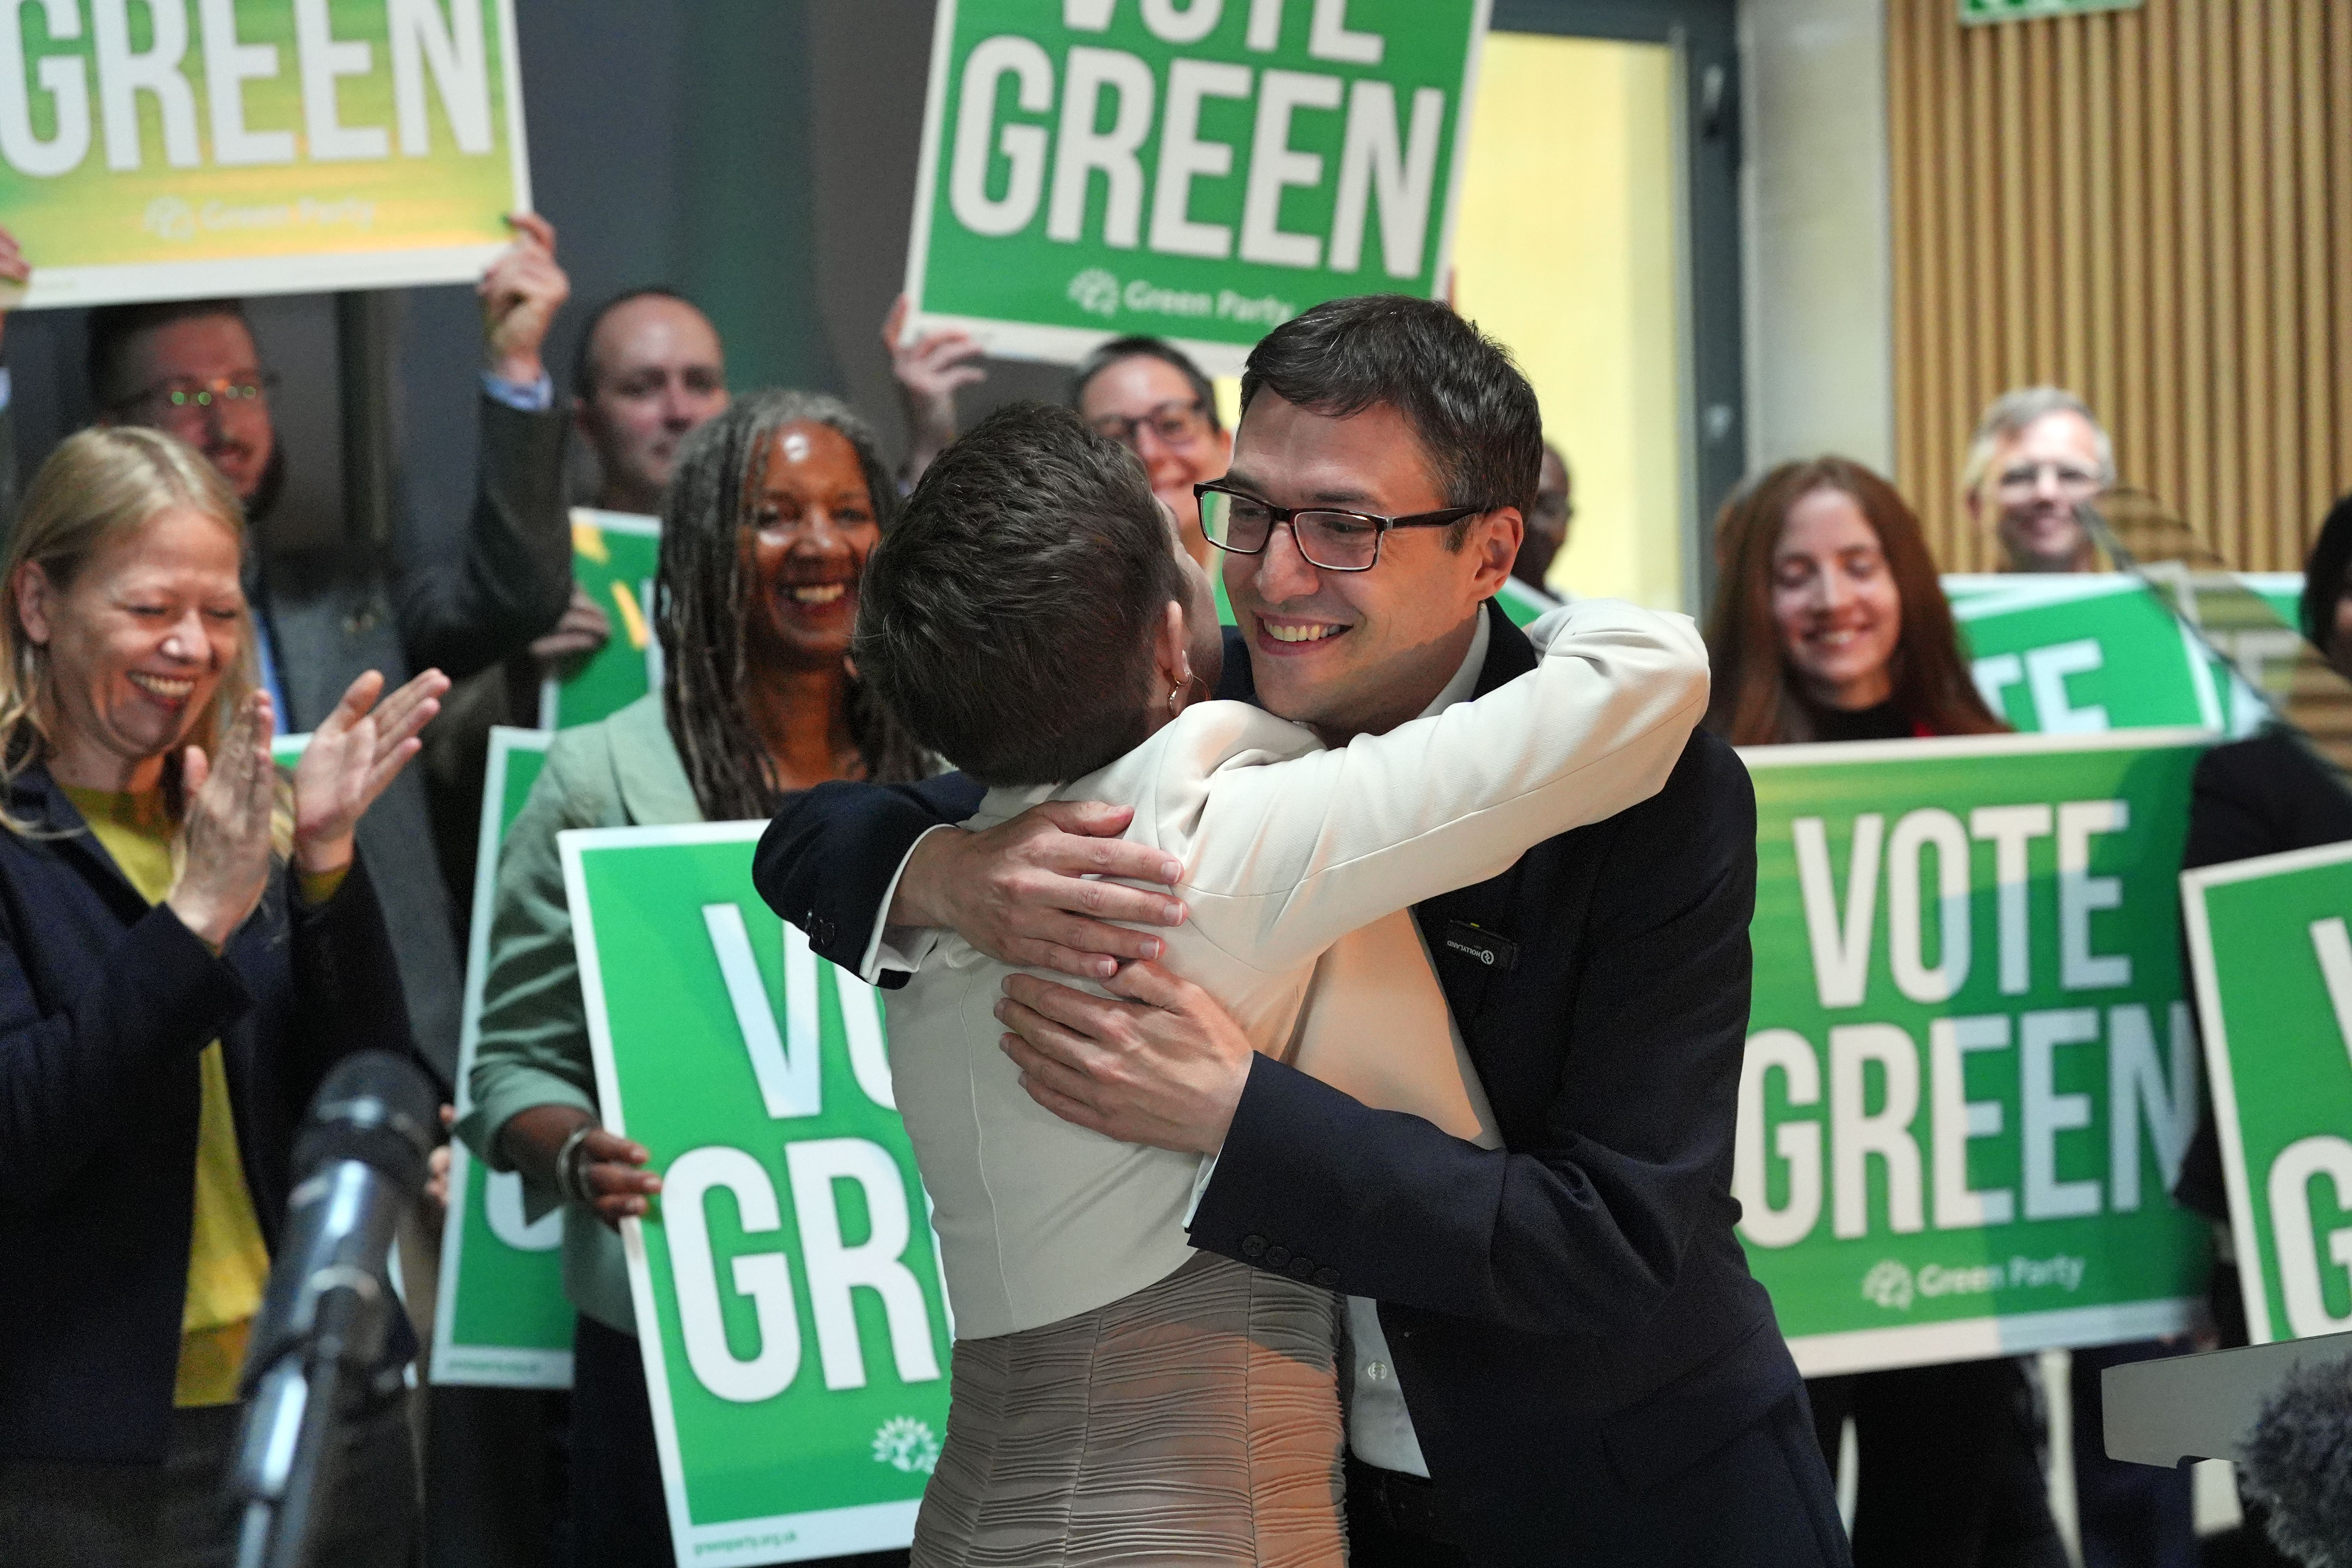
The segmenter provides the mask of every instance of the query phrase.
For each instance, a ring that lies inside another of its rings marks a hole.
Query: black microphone
[[[2312,1568],[2352,1568],[2352,1359],[2304,1363],[2294,1368],[2264,1407],[2238,1458],[2241,1489],[2265,1510],[2264,1528],[2280,1552]]]
[[[419,1194],[437,1137],[436,1090],[417,1066],[388,1052],[365,1052],[339,1062],[315,1096],[293,1150],[295,1188],[240,1384],[248,1403],[229,1486],[243,1509],[238,1568],[301,1568],[318,1500],[331,1493],[329,1434],[354,1402],[365,1397],[378,1371],[395,1306],[383,1271],[399,1213]]]

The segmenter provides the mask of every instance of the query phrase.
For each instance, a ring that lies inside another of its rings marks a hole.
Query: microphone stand
[[[332,1495],[341,1465],[331,1436],[353,1395],[367,1394],[370,1371],[381,1354],[388,1326],[387,1291],[382,1279],[366,1269],[339,1260],[317,1270],[308,1283],[317,1309],[307,1331],[288,1337],[275,1348],[275,1360],[258,1378],[230,1486],[247,1500],[238,1545],[237,1568],[306,1568],[310,1536],[319,1499]],[[352,1189],[373,1175],[364,1164],[343,1161],[331,1178],[337,1189]],[[338,1190],[325,1201],[331,1204],[351,1194]]]

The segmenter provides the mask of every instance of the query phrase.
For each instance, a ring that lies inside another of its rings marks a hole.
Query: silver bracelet
[[[593,1207],[593,1197],[581,1184],[579,1165],[586,1137],[597,1129],[597,1122],[591,1121],[576,1127],[559,1146],[554,1163],[554,1182],[558,1194],[566,1203]]]

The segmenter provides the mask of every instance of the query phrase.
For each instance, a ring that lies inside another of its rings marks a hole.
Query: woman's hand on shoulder
[[[362,815],[421,748],[420,731],[439,710],[439,700],[452,683],[438,670],[426,670],[379,702],[384,678],[370,670],[353,681],[331,714],[317,727],[294,772],[294,858],[300,870],[316,875],[341,869],[352,861],[355,830]]]
[[[185,751],[182,781],[186,805],[183,829],[185,853],[182,872],[164,902],[190,930],[217,952],[257,906],[268,880],[276,774],[269,751],[275,715],[267,693],[255,691],[240,706],[215,758],[194,745]]]

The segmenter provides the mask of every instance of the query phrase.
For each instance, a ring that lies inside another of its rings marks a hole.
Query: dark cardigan
[[[389,939],[367,876],[358,861],[333,900],[315,910],[299,903],[289,868],[276,866],[261,906],[216,957],[166,907],[150,906],[122,876],[44,768],[35,763],[9,789],[10,815],[41,827],[32,835],[0,830],[0,1458],[160,1464],[168,1440],[192,1231],[202,1048],[221,1039],[243,1166],[264,1237],[275,1248],[288,1202],[292,1136],[310,1099],[333,1061],[371,1047],[415,1057]]]

